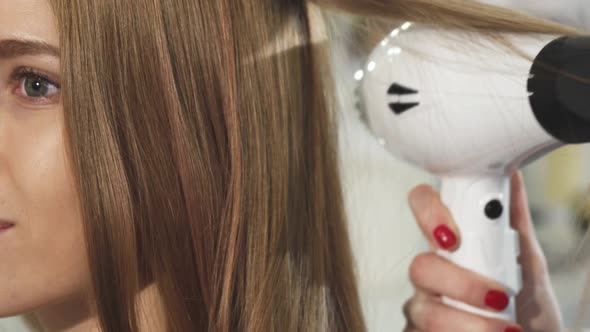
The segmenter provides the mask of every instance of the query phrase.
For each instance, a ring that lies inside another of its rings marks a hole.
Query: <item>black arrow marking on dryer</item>
[[[418,91],[414,89],[410,88],[394,82],[389,88],[387,92],[389,95],[398,96],[398,100],[401,99],[401,96],[408,95],[414,95],[418,93]],[[419,105],[419,102],[404,102],[398,101],[389,104],[390,109],[397,115],[401,114],[406,111]]]
[[[418,91],[408,87],[399,84],[394,82],[389,88],[388,90],[388,94],[393,95],[399,95],[416,94],[419,92]]]

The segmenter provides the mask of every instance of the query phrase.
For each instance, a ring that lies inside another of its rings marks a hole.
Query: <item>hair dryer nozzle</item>
[[[561,37],[546,45],[537,56],[532,67],[528,87],[530,103],[536,118],[544,129],[550,134],[564,143],[584,143],[590,141],[590,37]]]

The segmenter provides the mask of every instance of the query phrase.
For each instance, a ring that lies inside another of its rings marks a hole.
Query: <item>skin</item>
[[[0,260],[4,272],[0,274],[0,316],[4,317],[29,312],[36,312],[47,331],[72,330],[83,324],[88,315],[87,308],[82,304],[84,288],[89,280],[77,198],[65,153],[63,137],[63,108],[60,99],[60,63],[58,58],[47,54],[37,54],[24,56],[0,58],[0,219],[7,219],[14,223],[13,227],[0,234],[0,252],[5,253]],[[59,41],[54,19],[48,2],[39,0],[0,0],[0,40],[17,39],[42,41],[57,47]],[[12,73],[22,67],[29,67],[50,78],[53,83],[45,82],[33,76],[15,80]],[[42,84],[48,91],[40,94],[32,93],[24,85]]]
[[[59,36],[52,10],[47,0],[0,0],[0,220],[10,221],[14,226],[0,233],[0,267],[0,318],[29,313],[37,318],[46,332],[81,332],[98,331],[96,319],[86,304],[90,278],[84,242],[80,210],[72,173],[67,159],[64,140],[63,105],[61,101],[59,57],[46,54],[32,54],[21,56],[9,56],[1,46],[3,41],[14,39],[40,41],[58,48]],[[156,286],[151,285],[139,294],[138,303],[147,317],[140,317],[141,331],[162,331],[163,319],[158,312],[158,295]],[[15,77],[14,73],[23,67],[36,70],[23,77]],[[39,79],[39,74],[50,79]]]
[[[528,207],[527,199],[521,173],[516,173],[511,180],[511,213],[510,217],[512,226],[520,234],[521,253],[519,261],[522,265],[523,275],[523,288],[516,300],[518,322],[508,322],[485,318],[451,308],[441,303],[441,296],[447,296],[486,310],[493,310],[485,305],[484,298],[488,290],[503,290],[502,286],[493,281],[466,270],[442,258],[431,252],[418,255],[412,262],[410,269],[410,278],[415,288],[415,295],[407,301],[404,310],[407,321],[405,332],[429,331],[444,332],[467,332],[471,331],[486,332],[501,332],[509,328],[515,328],[526,331],[545,332],[553,332],[562,330],[562,320],[551,285],[546,261],[535,235]],[[460,246],[460,235],[448,209],[443,204],[439,194],[428,185],[420,185],[413,189],[408,196],[410,205],[418,223],[433,250],[439,247],[432,233],[438,225],[445,224],[456,234],[459,241],[453,250]]]

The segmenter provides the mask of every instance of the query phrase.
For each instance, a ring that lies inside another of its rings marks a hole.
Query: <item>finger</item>
[[[456,332],[471,332],[475,331],[482,332],[494,332],[503,331],[516,332],[523,331],[519,327],[501,320],[487,318],[453,308],[446,305],[434,298],[425,296],[417,297],[416,296],[407,302],[407,318],[417,331]]]
[[[414,296],[413,296],[404,303],[403,310],[404,317],[406,318],[406,326],[404,331],[419,331],[418,327],[414,323],[412,319],[413,314],[412,312],[418,309],[412,307],[431,300],[441,301],[439,297],[429,294],[424,291],[420,289],[416,289]]]
[[[407,197],[412,211],[420,228],[429,242],[432,249],[455,250],[459,245],[460,239],[458,229],[453,220],[451,213],[441,200],[440,195],[428,185],[420,185],[411,190]]]
[[[562,320],[554,291],[552,289],[546,260],[536,237],[528,206],[528,202],[523,179],[521,172],[516,172],[511,179],[511,209],[510,217],[512,226],[519,232],[520,250],[519,262],[522,267],[523,287],[517,297],[516,300],[518,310],[517,313],[519,317],[542,317],[548,322],[557,322],[558,326]],[[538,324],[531,320],[521,322],[526,326],[530,324]],[[545,326],[551,330],[556,327]]]
[[[522,174],[519,170],[511,178],[511,197],[510,220],[512,227],[519,233],[520,243],[520,261],[524,274],[530,274],[530,278],[536,275],[545,275],[547,270],[547,264],[544,256],[536,237],[529,208],[528,202]]]
[[[509,298],[504,288],[498,283],[471,271],[465,269],[433,253],[426,253],[416,256],[410,266],[410,278],[415,287],[428,293],[435,295],[442,295],[486,310],[499,312],[505,310],[509,304]]]
[[[410,310],[412,305],[416,305],[413,302],[421,303],[425,301],[430,300],[430,298],[435,298],[440,299],[439,297],[432,294],[428,293],[423,290],[419,288],[415,290],[415,294],[409,299],[404,303],[403,309],[403,313],[407,320],[407,326],[414,329],[417,327],[413,323],[410,318],[411,314]]]
[[[411,299],[409,300],[407,300],[403,307],[404,313],[405,318],[406,316],[406,324],[404,328],[403,327],[403,332],[413,332],[418,331],[415,326],[411,321],[406,314],[407,309],[409,306]]]
[[[411,332],[416,331],[409,322],[407,322],[405,327],[404,327],[402,331],[405,332]]]

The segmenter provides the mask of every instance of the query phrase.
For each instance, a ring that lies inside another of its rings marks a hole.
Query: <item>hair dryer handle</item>
[[[463,176],[443,177],[441,195],[442,201],[450,210],[458,227],[461,238],[461,244],[457,251],[451,252],[439,250],[438,254],[465,268],[497,281],[504,286],[510,298],[510,305],[502,312],[495,312],[483,310],[449,298],[443,298],[444,303],[463,310],[484,316],[512,321],[516,321],[515,298],[522,286],[521,268],[517,261],[520,251],[518,235],[510,226],[510,178],[504,175],[494,176],[486,175],[484,176]]]

